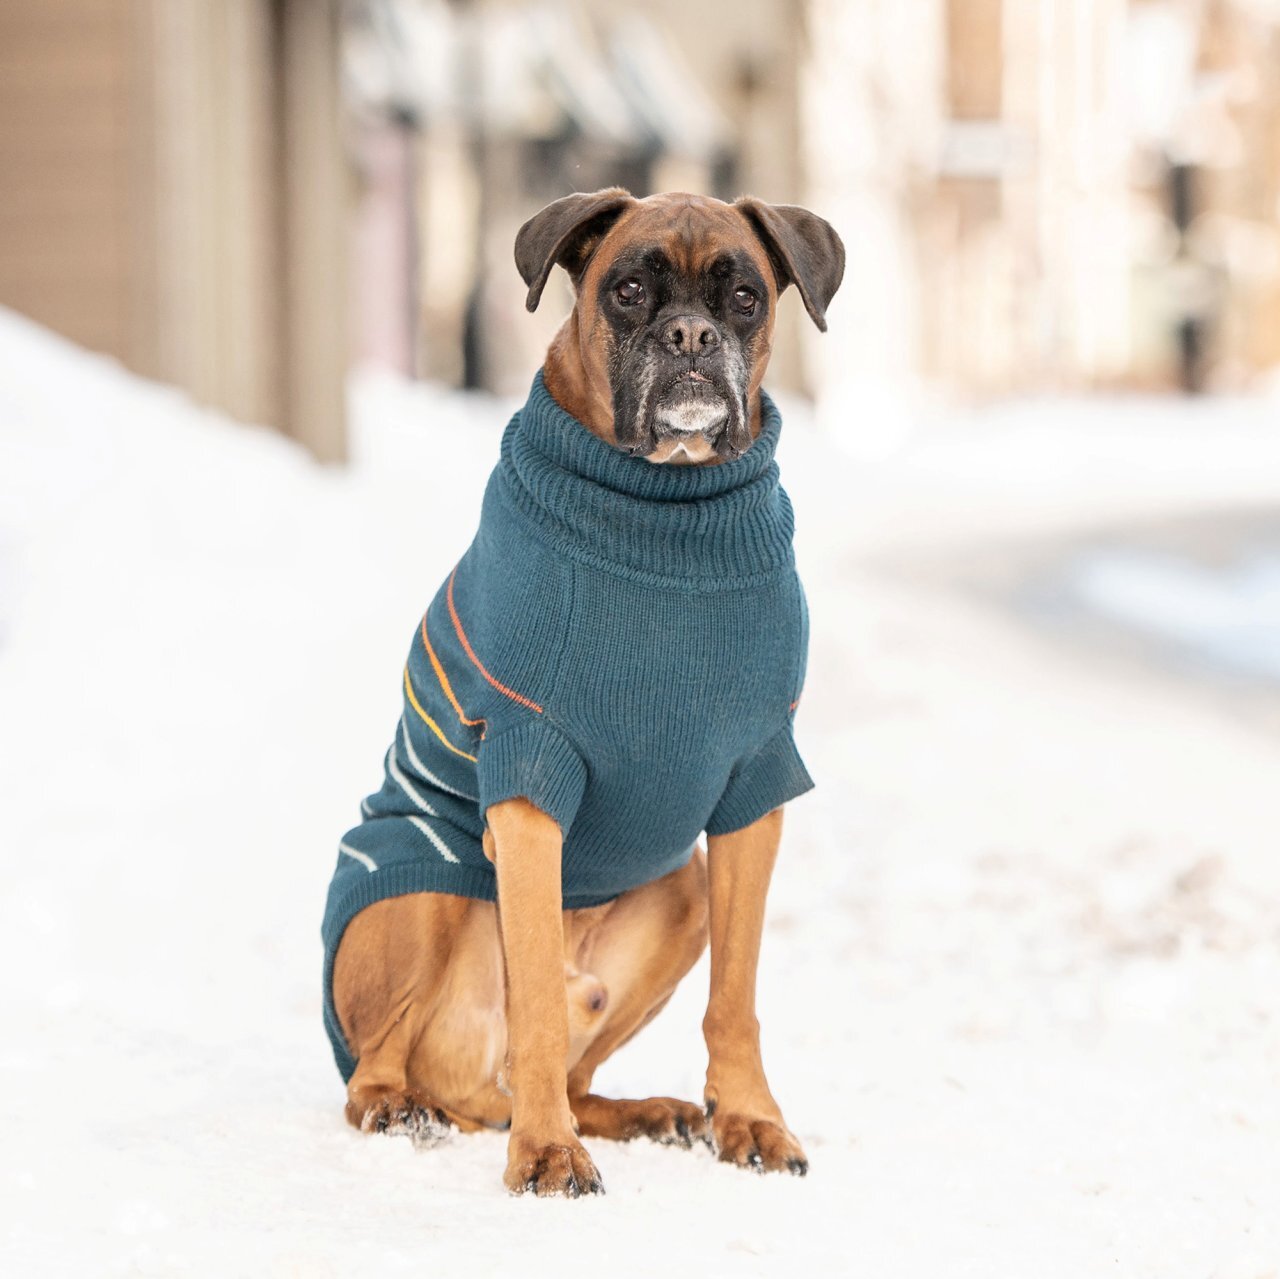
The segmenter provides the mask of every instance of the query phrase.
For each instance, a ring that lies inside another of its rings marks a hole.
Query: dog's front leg
[[[512,1120],[504,1182],[510,1192],[573,1196],[604,1191],[601,1179],[591,1159],[574,1134],[566,1083],[569,1040],[561,888],[562,833],[556,822],[525,799],[511,799],[488,808],[485,850],[496,866],[500,930],[505,963],[508,1036],[507,1076],[512,1095]]]
[[[710,1000],[703,1025],[709,1056],[705,1095],[711,1115],[712,1138],[721,1160],[757,1170],[785,1170],[804,1175],[808,1163],[796,1138],[789,1132],[767,1084],[761,1056],[759,1026],[755,1010],[757,966],[766,898],[782,830],[782,809],[777,809],[742,830],[708,839],[711,972]]]

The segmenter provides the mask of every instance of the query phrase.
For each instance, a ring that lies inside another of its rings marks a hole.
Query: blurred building
[[[842,320],[850,335],[830,359],[829,380],[843,389],[884,383],[892,391],[922,380],[952,391],[994,395],[1036,389],[1106,387],[1224,389],[1247,387],[1280,365],[1280,237],[1277,232],[1280,167],[1280,6],[1272,0],[938,0],[906,6],[887,0],[811,0],[812,53],[806,81],[805,140],[815,203],[832,210],[851,247],[850,286],[875,303]]]
[[[344,63],[357,179],[357,232],[352,287],[356,301],[358,357],[449,382],[514,391],[523,388],[570,303],[566,284],[555,279],[536,318],[525,315],[512,253],[516,230],[542,205],[569,192],[620,184],[638,194],[671,189],[707,192],[729,200],[746,191],[782,202],[798,200],[804,184],[799,155],[799,76],[804,43],[803,10],[786,0],[741,0],[728,23],[723,5],[687,6],[674,0],[623,6],[606,0],[521,4],[496,0],[354,0],[348,7]],[[795,343],[785,342],[775,372],[786,382],[802,381]]]
[[[284,426],[324,458],[338,458],[343,450],[343,383],[347,357],[345,316],[346,180],[339,134],[337,0],[7,0],[0,8],[0,301],[146,375],[182,386],[200,399],[247,420]]]
[[[568,306],[567,285],[557,280],[531,318],[511,258],[516,228],[543,204],[574,189],[691,190],[809,204],[835,222],[850,249],[848,280],[819,342],[789,296],[770,380],[840,405],[889,403],[920,383],[965,396],[1098,387],[1220,389],[1252,386],[1280,365],[1280,0],[714,0],[621,5],[605,0],[5,0],[0,18],[0,302],[242,418],[280,425],[327,459],[343,455],[343,376],[354,360],[460,385],[519,392]]]

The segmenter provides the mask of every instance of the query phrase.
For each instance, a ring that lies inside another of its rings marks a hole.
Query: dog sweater
[[[425,890],[495,900],[496,874],[480,848],[486,809],[505,798],[524,796],[555,819],[563,831],[562,887],[565,908],[597,905],[685,865],[701,831],[714,836],[744,827],[813,786],[792,740],[792,721],[806,669],[807,613],[792,554],[793,516],[774,458],[781,423],[778,410],[763,392],[761,435],[741,458],[710,467],[658,465],[629,456],[598,439],[553,400],[539,371],[526,404],[510,420],[485,494],[478,534],[417,625],[402,676],[403,711],[385,758],[382,787],[362,802],[362,821],[341,838],[322,928],[326,1025],[344,1079],[355,1069],[332,1004],[333,959],[346,926],[361,909],[383,898]]]

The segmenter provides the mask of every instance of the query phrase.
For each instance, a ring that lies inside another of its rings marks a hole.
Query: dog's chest
[[[783,724],[803,678],[806,627],[803,599],[795,574],[785,574],[761,586],[731,591],[696,593],[655,590],[623,591],[602,575],[577,580],[568,648],[574,656],[557,682],[556,709],[569,731],[596,742],[614,759],[677,774],[700,761],[723,755],[736,757]]]

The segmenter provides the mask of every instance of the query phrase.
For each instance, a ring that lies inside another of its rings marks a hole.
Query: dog
[[[781,419],[761,385],[771,352],[779,294],[792,284],[819,329],[844,272],[844,246],[828,222],[802,208],[670,193],[639,199],[617,188],[559,198],[519,229],[514,254],[532,312],[555,265],[572,278],[576,304],[551,344],[528,401],[508,426],[474,541],[417,626],[401,683],[405,702],[378,791],[363,801],[361,822],[343,837],[324,919],[326,1024],[347,1089],[346,1117],[356,1127],[433,1144],[451,1130],[510,1129],[504,1183],[511,1193],[576,1196],[604,1189],[582,1137],[709,1143],[724,1162],[761,1171],[807,1172],[807,1159],[765,1081],[754,998],[765,900],[781,837],[783,804],[812,786],[791,737],[806,666],[807,612],[792,558],[792,515],[772,458]],[[658,1013],[710,942],[711,990],[703,1026],[709,1061],[702,1105],[669,1097],[617,1101],[591,1092],[594,1070]]]

